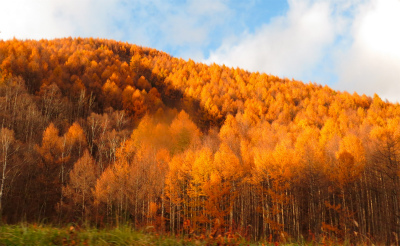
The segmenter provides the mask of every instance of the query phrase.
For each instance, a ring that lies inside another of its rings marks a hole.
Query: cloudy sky
[[[334,89],[362,94],[372,95],[376,93],[385,99],[400,102],[400,0],[216,0],[7,0],[0,0],[0,39],[50,39],[58,37],[98,37],[118,40],[162,50],[176,57],[189,58],[199,62],[224,64],[234,67],[239,67],[252,71],[258,71],[303,81],[329,85]]]

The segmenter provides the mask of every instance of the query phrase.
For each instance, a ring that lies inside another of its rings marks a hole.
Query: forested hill
[[[0,41],[0,152],[0,208],[2,221],[9,223],[43,221],[54,223],[86,223],[101,226],[130,223],[138,227],[152,225],[156,230],[170,233],[214,236],[221,235],[246,235],[252,239],[269,238],[275,241],[283,241],[289,238],[329,238],[358,241],[395,242],[400,232],[400,108],[398,104],[385,103],[376,95],[372,98],[333,90],[327,87],[216,65],[208,65],[174,58],[163,52],[116,41],[96,39],[25,40]]]

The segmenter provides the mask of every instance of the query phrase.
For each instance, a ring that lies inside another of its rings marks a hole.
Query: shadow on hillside
[[[226,118],[226,115],[222,113],[219,117],[213,115],[201,104],[200,100],[187,95],[183,92],[172,85],[165,82],[165,78],[158,75],[154,73],[149,69],[144,69],[144,76],[148,79],[152,86],[156,88],[161,95],[162,100],[165,105],[170,108],[175,109],[179,111],[184,110],[190,116],[193,121],[199,128],[203,132],[207,132],[211,128],[215,127],[220,128],[223,124]]]

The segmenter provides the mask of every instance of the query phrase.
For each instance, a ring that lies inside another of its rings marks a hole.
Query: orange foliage
[[[171,57],[160,51],[110,40],[68,38],[52,40],[0,41],[0,117],[3,127],[12,130],[23,151],[15,151],[11,159],[18,164],[12,167],[9,160],[2,159],[3,172],[2,214],[5,221],[18,222],[23,218],[32,221],[47,219],[52,222],[76,220],[99,225],[129,223],[139,226],[151,225],[157,230],[201,238],[221,238],[225,235],[277,241],[305,237],[316,240],[332,236],[353,243],[395,244],[399,234],[400,202],[400,105],[382,101],[378,95],[368,96],[335,91],[327,87],[218,65],[208,65]],[[377,241],[365,241],[369,237]]]

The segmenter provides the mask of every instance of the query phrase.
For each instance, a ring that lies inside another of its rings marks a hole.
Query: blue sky
[[[231,0],[32,0],[0,0],[0,39],[9,39],[15,37],[21,39],[50,39],[58,37],[98,37],[118,40],[162,50],[174,56],[206,63],[217,63],[304,81],[330,85],[334,89],[362,94],[372,95],[376,93],[385,99],[392,101],[400,101],[400,30],[400,0],[251,0],[245,1]]]

